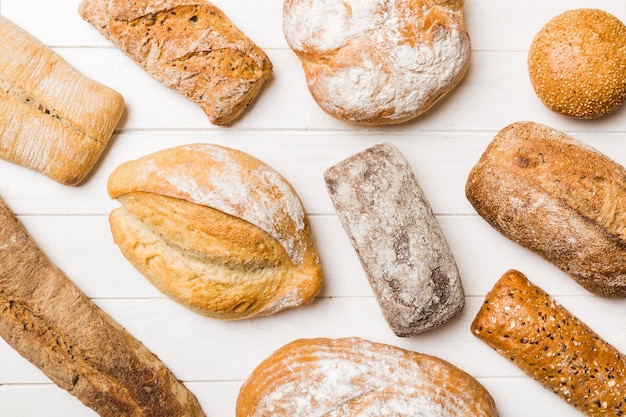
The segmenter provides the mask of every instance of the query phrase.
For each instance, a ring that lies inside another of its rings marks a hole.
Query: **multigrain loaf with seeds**
[[[0,103],[0,158],[35,170],[64,185],[79,185],[93,169],[107,146],[124,110],[124,99],[119,93],[81,74],[51,49],[8,19],[0,16]]]
[[[502,129],[494,138],[469,174],[466,185],[466,196],[477,212],[494,228],[513,241],[535,252],[564,271],[583,287],[594,294],[606,297],[626,297],[626,169],[602,153],[564,133],[535,122],[517,122]]]
[[[471,325],[472,333],[547,389],[553,392],[587,416],[622,416],[626,414],[626,357],[613,346],[603,339],[587,325],[554,300],[551,296],[530,281],[519,271],[509,270],[499,280],[487,295],[481,308]]]
[[[182,94],[199,105],[214,125],[229,125],[237,119],[258,94],[265,82],[272,74],[273,66],[265,52],[254,43],[219,9],[211,3],[201,0],[167,0],[163,1],[145,0],[83,0],[79,7],[79,14],[131,58],[150,75],[166,86]]]

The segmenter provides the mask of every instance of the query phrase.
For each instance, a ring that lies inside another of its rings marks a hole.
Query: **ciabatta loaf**
[[[0,16],[0,105],[0,158],[43,173],[57,182],[68,185],[76,185],[83,181],[98,161],[122,115],[125,102],[119,93],[81,74],[51,49],[9,20]]]
[[[510,270],[504,274],[487,295],[471,326],[472,332],[480,339],[516,365],[529,376],[587,416],[622,416],[626,411],[624,388],[626,384],[626,357],[541,289],[532,283],[520,271]]]
[[[83,0],[79,7],[79,14],[149,74],[164,85],[182,94],[199,105],[213,124],[226,126],[237,119],[258,94],[266,80],[271,76],[273,66],[265,52],[255,44],[217,7],[205,0],[138,0],[130,2],[125,0]]]
[[[120,165],[110,176],[108,186],[109,195],[123,205],[110,214],[110,223],[114,240],[128,260],[162,292],[196,312],[219,319],[240,319],[275,313],[284,309],[312,302],[323,282],[319,257],[314,245],[308,220],[300,200],[292,186],[276,171],[258,159],[240,151],[215,145],[194,144],[166,149]]]
[[[338,119],[368,125],[396,124],[409,120],[425,112],[459,83],[469,67],[471,48],[469,34],[464,22],[463,0],[356,0],[336,1],[314,0],[285,0],[283,12],[283,31],[288,44],[301,61],[310,93],[323,110]]]
[[[103,417],[204,417],[196,397],[182,385],[159,359],[84,295],[47,257],[30,237],[22,225],[5,204],[0,200],[0,336],[26,359],[36,366],[57,385],[66,390]]]
[[[497,417],[498,413],[493,400],[489,393],[475,378],[446,361],[435,357],[357,338],[328,339],[327,338],[295,340],[279,349],[258,365],[240,389],[236,407],[236,417],[295,417],[332,416],[355,417],[360,416],[381,417],[385,416],[404,417],[427,416],[454,417]]]
[[[329,194],[342,224],[359,258],[379,304],[384,317],[395,334],[402,337],[417,335],[440,326],[458,314],[464,306],[464,291],[456,263],[434,214],[408,162],[397,148],[390,144],[379,144],[349,157],[326,170],[324,176]]]
[[[466,186],[467,198],[482,217],[505,236],[537,253],[567,273],[583,287],[595,294],[608,297],[626,297],[626,169],[591,147],[563,133],[544,125],[532,122],[518,122],[506,127],[497,134],[469,175]]]

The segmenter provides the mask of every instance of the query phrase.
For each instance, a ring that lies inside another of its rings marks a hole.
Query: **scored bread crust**
[[[200,0],[167,0],[163,1],[141,0],[83,0],[79,7],[79,14],[149,74],[166,86],[182,94],[199,105],[213,124],[226,126],[237,119],[258,94],[262,86],[272,73],[273,66],[265,52],[255,44],[218,8],[209,2]]]
[[[532,122],[517,122],[502,129],[494,138],[468,176],[466,187],[467,198],[479,214],[491,225],[505,236],[538,254],[564,271],[583,287],[594,294],[607,297],[626,297],[626,169],[596,150],[570,136],[544,125]]]
[[[204,417],[196,397],[184,387],[158,358],[83,294],[44,254],[6,205],[0,199],[0,336],[21,355],[37,367],[58,386],[66,390],[103,417]]]
[[[622,416],[626,411],[626,402],[624,398],[624,387],[626,383],[626,357],[540,288],[531,282],[520,271],[508,270],[498,281],[487,295],[483,304],[471,325],[472,333],[517,366],[540,384],[558,395],[569,404],[588,416]]]
[[[236,417],[251,417],[270,416],[277,417],[342,416],[396,416],[497,417],[498,413],[493,400],[489,393],[475,378],[446,361],[433,356],[410,351],[386,344],[375,343],[354,337],[335,339],[320,338],[296,340],[280,348],[257,366],[242,386],[237,399]]]
[[[471,47],[468,31],[464,24],[463,0],[391,0],[354,0],[331,2],[320,0],[286,0],[283,9],[283,31],[288,44],[301,61],[310,93],[321,108],[330,115],[341,120],[367,125],[378,125],[402,123],[424,113],[455,86],[464,76],[469,66]]]
[[[42,173],[61,184],[74,185],[81,183],[93,168],[107,146],[111,136],[121,117],[124,109],[124,98],[115,91],[81,74],[51,49],[8,19],[0,16],[0,82],[0,158],[29,168]]]
[[[276,171],[258,159],[240,151],[216,145],[192,144],[163,150],[121,165],[112,172],[108,184],[108,194],[123,205],[110,214],[110,225],[116,244],[133,265],[161,291],[192,310],[208,316],[224,319],[239,319],[271,314],[287,308],[310,303],[319,291],[323,281],[320,261],[312,237],[309,222],[298,196],[292,186]]]

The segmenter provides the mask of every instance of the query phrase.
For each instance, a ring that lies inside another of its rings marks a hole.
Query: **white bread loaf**
[[[133,161],[125,162],[113,171],[108,181],[108,193],[123,205],[110,214],[110,224],[114,240],[128,260],[151,282],[166,295],[200,314],[222,319],[241,319],[270,314],[289,308],[312,302],[322,284],[322,272],[319,257],[314,245],[307,216],[293,187],[276,171],[258,159],[237,150],[209,144],[194,144],[166,149]]]
[[[124,109],[124,99],[117,92],[81,74],[51,49],[6,18],[0,16],[0,105],[0,158],[29,168],[42,173],[62,184],[75,185],[80,184],[94,167],[107,146],[111,136],[121,117]]]
[[[414,118],[429,109],[461,80],[467,71],[471,51],[470,38],[464,22],[463,0],[384,0],[352,0],[331,2],[322,0],[285,0],[283,12],[283,31],[288,44],[301,60],[310,93],[323,110],[338,119],[367,125],[378,125],[400,123]]]
[[[357,338],[346,338],[336,339],[319,338],[296,340],[280,348],[257,366],[240,390],[236,407],[236,417],[259,417],[263,416],[282,417],[336,416],[351,417],[363,416],[378,417],[389,416],[400,417],[430,416],[449,417],[497,417],[498,413],[493,400],[489,393],[475,378],[446,361],[433,356],[410,351],[384,344],[371,342]]]

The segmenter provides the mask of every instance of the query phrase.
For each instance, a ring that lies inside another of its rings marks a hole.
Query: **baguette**
[[[626,169],[604,155],[579,141],[559,131],[534,122],[516,122],[499,132],[469,174],[466,186],[467,198],[481,216],[503,235],[538,254],[568,274],[585,289],[597,295],[607,297],[626,297],[626,243],[624,239],[626,227]]]
[[[474,335],[519,367],[522,371],[587,416],[622,416],[626,411],[626,401],[624,391],[626,384],[626,359],[621,353],[558,303],[544,291],[532,283],[519,271],[509,270],[500,279],[489,293],[471,325],[471,329]]]
[[[327,169],[324,176],[329,194],[342,224],[359,258],[388,325],[397,336],[404,337],[416,335],[438,327],[459,313],[464,306],[464,293],[457,266],[436,218],[407,161],[397,148],[390,144],[380,144],[358,153]]]
[[[131,2],[124,0],[83,0],[79,7],[79,14],[151,76],[166,86],[180,93],[200,106],[212,124],[227,125],[237,119],[258,94],[262,86],[271,75],[273,66],[265,52],[251,41],[242,31],[238,29],[222,11],[212,4],[203,0],[136,0]]]
[[[192,144],[162,150],[139,159],[123,163],[110,174],[108,185],[109,195],[122,204],[110,214],[110,225],[114,240],[126,258],[160,291],[193,311],[210,317],[227,320],[250,318],[265,315],[312,302],[321,287],[323,278],[320,260],[313,241],[307,216],[295,190],[279,173],[258,159],[237,150],[209,144]]]
[[[390,416],[404,417],[425,416],[460,417],[497,417],[498,413],[493,400],[489,393],[475,378],[448,362],[433,356],[410,351],[384,344],[371,342],[357,338],[326,339],[325,338],[295,340],[279,349],[258,365],[241,388],[237,399],[236,417],[259,417],[264,416],[283,417],[338,416],[350,417],[365,416],[377,417]]]
[[[19,221],[4,203],[0,200],[0,336],[20,354],[38,368],[58,386],[66,390],[103,417],[200,417],[204,415],[195,396],[182,385],[159,359],[82,293],[46,256],[32,239]]]
[[[77,71],[51,49],[9,20],[0,16],[0,122],[0,158],[29,168],[42,173],[61,184],[74,185],[81,183],[97,163],[122,115],[124,108],[124,99],[117,92],[88,78]]]

